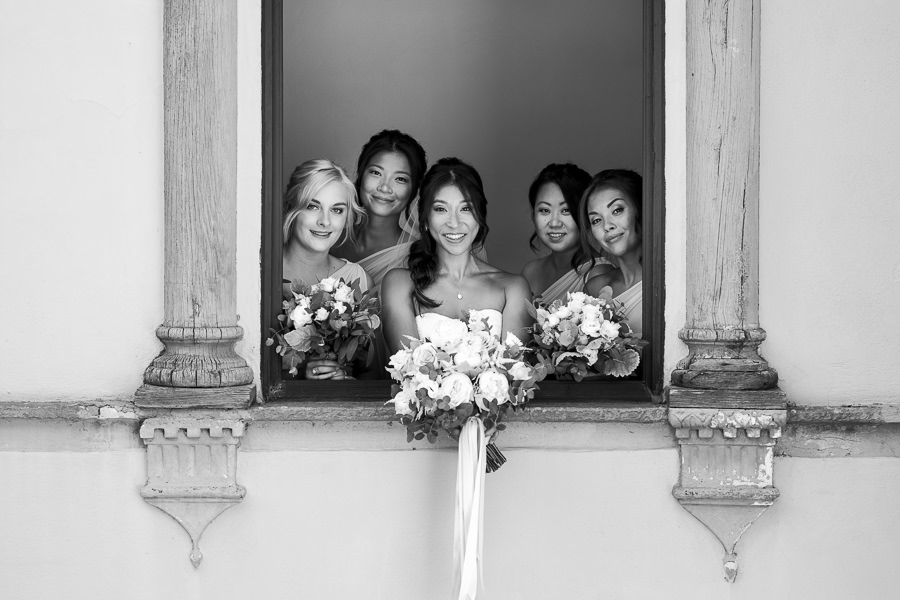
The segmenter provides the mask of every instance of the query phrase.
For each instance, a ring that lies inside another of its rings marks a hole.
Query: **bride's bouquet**
[[[402,424],[407,427],[407,441],[426,439],[433,444],[442,430],[453,440],[459,440],[461,430],[471,417],[479,418],[488,432],[503,430],[506,426],[500,421],[508,409],[518,409],[533,396],[536,384],[544,375],[541,365],[533,366],[526,359],[527,347],[514,334],[508,333],[503,341],[491,333],[489,321],[480,311],[472,310],[466,322],[428,313],[437,320],[423,339],[410,338],[410,343],[390,357],[389,373],[397,383],[392,386],[392,405]],[[496,468],[505,460],[496,449],[489,446],[489,461]]]
[[[297,366],[311,359],[333,359],[343,366],[348,365],[369,348],[380,324],[378,299],[374,290],[361,293],[358,280],[347,284],[342,278],[324,278],[317,284],[310,286],[301,285],[298,291],[291,285],[291,297],[283,301],[283,313],[276,318],[283,324],[279,330],[271,329],[273,335],[265,341],[268,347],[276,344],[276,352],[288,360],[290,374],[296,376],[298,372]]]
[[[537,353],[542,362],[549,361],[558,376],[570,376],[579,382],[590,373],[619,377],[623,377],[633,373],[641,361],[638,350],[647,343],[634,336],[625,318],[610,299],[593,297],[581,292],[568,293],[566,302],[557,300],[548,305],[537,305],[534,316],[536,321],[532,331]]]

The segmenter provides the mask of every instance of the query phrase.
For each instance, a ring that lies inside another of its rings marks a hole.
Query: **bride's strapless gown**
[[[419,337],[421,339],[431,339],[432,334],[442,321],[463,321],[458,319],[431,312],[416,315],[416,321]],[[486,309],[480,310],[472,309],[470,312],[470,320],[475,320],[486,319],[490,333],[499,339],[502,331],[502,313],[495,309]]]

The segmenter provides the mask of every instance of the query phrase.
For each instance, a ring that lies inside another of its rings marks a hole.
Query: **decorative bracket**
[[[753,523],[780,495],[773,481],[775,443],[787,421],[786,397],[780,390],[753,391],[694,390],[672,387],[669,391],[669,420],[680,446],[680,478],[672,493],[677,501],[715,535],[724,548],[723,568],[726,581],[734,582],[738,569],[736,547],[741,537]]]
[[[208,525],[224,511],[242,501],[247,490],[236,482],[236,468],[237,450],[244,432],[244,421],[224,419],[197,419],[168,417],[146,419],[140,429],[140,435],[147,447],[148,482],[140,491],[144,500],[174,518],[190,536],[192,544],[190,559],[196,569],[203,557],[199,547],[200,538]]]

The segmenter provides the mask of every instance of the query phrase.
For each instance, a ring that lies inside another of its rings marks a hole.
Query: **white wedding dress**
[[[433,334],[443,321],[463,321],[460,319],[456,319],[432,312],[428,312],[416,315],[416,321],[419,337],[421,339],[432,339]],[[502,314],[499,310],[493,309],[485,309],[481,310],[473,309],[469,311],[470,316],[470,320],[476,320],[487,319],[488,329],[493,336],[500,338],[502,329]]]
[[[484,481],[487,462],[486,447],[489,441],[486,437],[483,422],[478,418],[469,418],[460,433],[458,457],[454,531],[454,572],[455,586],[454,597],[458,600],[474,600],[481,586],[484,506]],[[436,337],[445,339],[465,321],[430,312],[416,315],[417,330],[421,340],[431,340]],[[500,340],[502,330],[502,313],[495,309],[469,310],[469,321],[485,320],[489,332]]]

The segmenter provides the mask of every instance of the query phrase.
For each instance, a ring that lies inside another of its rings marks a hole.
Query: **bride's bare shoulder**
[[[389,271],[383,279],[382,284],[383,295],[395,290],[401,292],[412,290],[413,284],[409,269],[403,268],[394,268]]]

